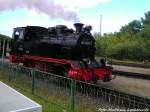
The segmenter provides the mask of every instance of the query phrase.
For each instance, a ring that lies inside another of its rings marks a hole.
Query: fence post
[[[75,112],[75,80],[73,79],[71,79],[71,90],[70,103],[70,111],[68,112]]]
[[[10,74],[12,73],[10,69],[10,65],[8,65],[9,67],[8,79],[9,83],[11,80],[11,75]]]
[[[2,54],[2,58],[1,56],[2,60],[2,66],[3,68],[4,58],[5,53],[4,55],[5,51],[5,44],[6,40],[3,40],[3,45]]]
[[[35,69],[31,69],[31,73],[32,81],[32,89],[31,87],[32,91],[32,94],[34,94],[35,86]]]

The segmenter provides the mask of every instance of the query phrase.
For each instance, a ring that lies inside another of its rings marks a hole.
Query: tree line
[[[125,60],[125,59],[142,61],[146,60],[150,60],[150,11],[149,11],[144,14],[144,16],[139,20],[134,20],[130,22],[126,25],[121,28],[119,32],[104,34],[102,37],[99,33],[95,33],[94,35],[96,39],[96,55],[98,56],[105,57],[105,56],[116,59],[121,60]]]

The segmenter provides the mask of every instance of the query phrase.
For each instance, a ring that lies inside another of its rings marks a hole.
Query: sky
[[[120,28],[135,19],[140,20],[141,17],[144,17],[144,13],[148,11],[150,11],[150,0],[0,0],[0,34],[4,34],[10,36],[12,35],[13,28],[17,27],[28,26],[26,25],[40,26],[47,27],[54,26],[59,24],[63,24],[69,26],[67,27],[73,28],[73,24],[76,22],[80,22],[85,24],[86,25],[92,25],[93,29],[92,33],[93,32],[99,32],[100,30],[100,17],[102,14],[102,20],[101,18],[102,24],[101,23],[102,29],[102,33],[108,33],[115,32],[119,31]]]

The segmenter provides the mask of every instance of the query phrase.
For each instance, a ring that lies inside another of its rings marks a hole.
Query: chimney
[[[81,32],[84,25],[85,24],[79,23],[75,23],[74,26],[76,29],[76,33],[80,33]]]

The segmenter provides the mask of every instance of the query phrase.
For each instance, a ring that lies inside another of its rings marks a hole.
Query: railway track
[[[143,79],[150,80],[150,75],[140,73],[136,73],[132,72],[133,73],[125,71],[119,71],[115,70],[114,69],[113,74],[119,76],[123,76],[135,78]]]
[[[107,88],[101,87],[96,85],[90,84],[88,84],[84,82],[79,82],[81,83],[77,86],[79,86],[78,91],[84,93],[82,94],[87,94],[87,93],[92,97],[96,97],[96,98],[105,100],[105,101],[109,102],[109,103],[117,106],[117,105],[122,108],[129,109],[150,109],[150,99],[145,98],[129,94],[121,92],[120,91]],[[82,88],[80,87],[81,85],[84,87],[81,87],[84,88],[83,91],[79,88]]]
[[[121,76],[132,77],[136,78],[145,79],[149,80],[150,78],[150,69],[146,68],[133,67],[125,66],[117,65],[113,65],[114,70],[113,68],[113,74]]]
[[[137,67],[146,68],[150,68],[150,63],[136,63],[130,62],[118,61],[120,60],[116,61],[111,61],[111,59],[109,64],[116,65],[120,65],[132,67]]]

